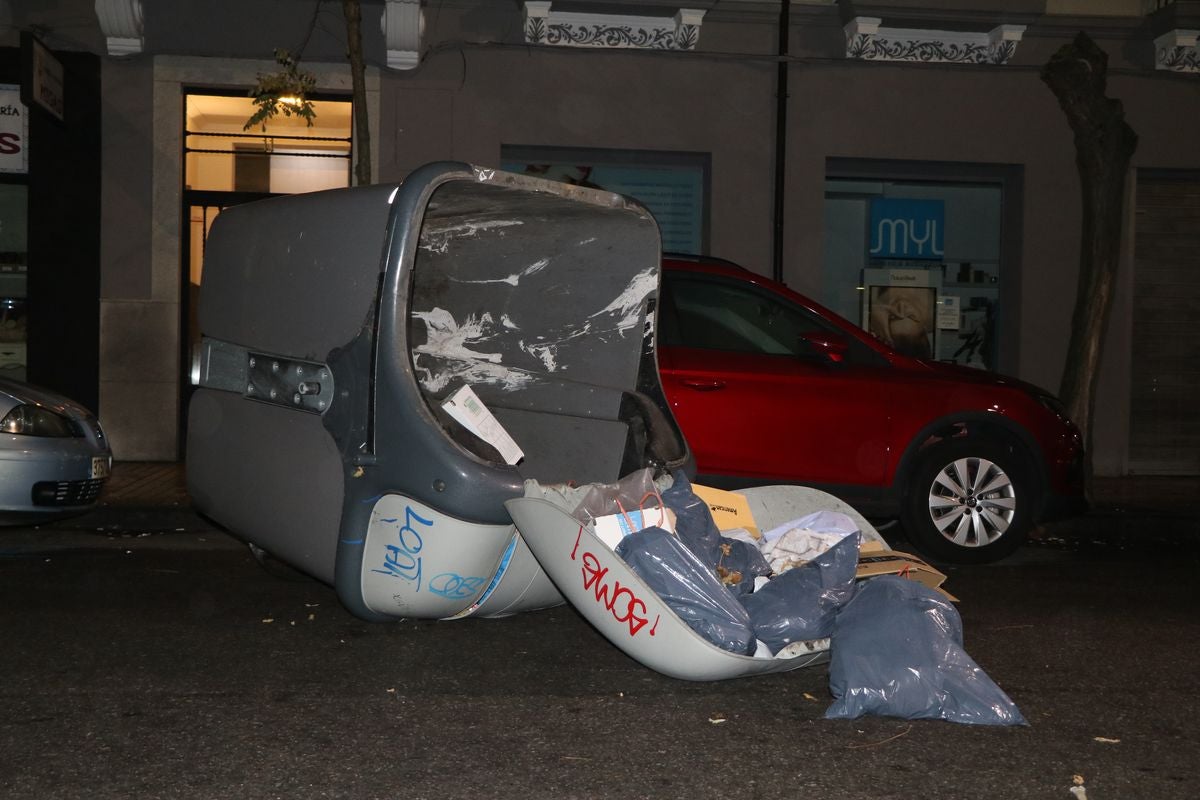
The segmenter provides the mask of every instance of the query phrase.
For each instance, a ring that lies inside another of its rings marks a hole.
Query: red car
[[[955,562],[983,562],[1005,557],[1019,546],[1037,521],[1083,510],[1083,448],[1080,434],[1054,395],[1029,384],[990,372],[905,356],[820,305],[778,283],[719,259],[685,256],[665,257],[657,349],[662,382],[668,401],[697,461],[697,481],[729,489],[769,483],[798,483],[829,491],[871,518],[900,518],[909,541],[930,557]]]

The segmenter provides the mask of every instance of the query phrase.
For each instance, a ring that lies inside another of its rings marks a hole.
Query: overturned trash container
[[[277,558],[333,586],[348,609],[366,619],[498,616],[563,602],[517,533],[503,501],[522,495],[524,480],[583,483],[610,480],[646,465],[668,470],[687,466],[688,450],[663,400],[655,362],[653,326],[660,268],[660,239],[655,221],[641,205],[620,195],[456,163],[437,163],[416,170],[403,184],[320,192],[252,203],[222,211],[208,236],[198,318],[202,338],[188,418],[186,455],[189,492],[200,512]]]
[[[703,640],[659,601],[591,529],[539,494],[536,486],[606,484],[647,466],[660,475],[691,468],[690,454],[663,397],[657,370],[654,327],[661,258],[658,226],[640,203],[612,193],[457,163],[436,163],[413,172],[403,183],[290,196],[230,208],[218,215],[207,240],[198,314],[201,338],[188,417],[186,455],[189,493],[199,511],[272,556],[335,587],[342,604],[362,619],[497,617],[570,601],[610,639],[639,662],[675,677],[704,680],[791,669],[828,659],[828,640],[794,643],[789,652],[765,658],[725,652]],[[825,493],[797,487],[768,487],[749,492],[756,516],[775,524],[821,508],[851,510]],[[615,613],[602,592],[619,584],[645,605],[645,625]],[[879,536],[858,516],[864,536]]]

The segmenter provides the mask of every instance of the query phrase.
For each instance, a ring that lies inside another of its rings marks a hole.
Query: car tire
[[[923,553],[932,558],[955,563],[984,563],[1007,557],[1024,542],[1033,526],[1041,493],[1025,455],[1017,444],[988,439],[945,439],[931,446],[921,454],[909,480],[902,521],[909,540]]]

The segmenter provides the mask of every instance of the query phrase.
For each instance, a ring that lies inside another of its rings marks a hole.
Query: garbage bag
[[[707,503],[693,492],[689,479],[681,470],[672,474],[673,484],[661,493],[663,502],[676,515],[675,530],[680,538],[704,564],[715,570],[721,555],[720,548],[721,536]]]
[[[881,576],[865,582],[835,620],[831,643],[830,688],[835,700],[824,717],[850,719],[869,714],[914,719],[937,719],[970,724],[1005,725],[1028,724],[1011,700],[963,650],[961,618],[955,608],[941,595],[919,583],[897,576]]]
[[[675,535],[656,527],[650,527],[624,538],[616,548],[616,553],[629,565],[630,569],[658,595],[674,613],[702,637],[718,647],[738,654],[747,655],[755,651],[755,642],[747,613],[731,592],[722,584],[710,567],[706,565]]]
[[[756,545],[744,540],[721,536],[718,545],[719,554],[716,569],[718,578],[737,596],[746,595],[753,591],[756,578],[770,575],[772,571]]]
[[[750,616],[753,633],[775,653],[793,642],[825,638],[831,635],[837,613],[854,596],[860,534],[855,533],[844,537],[841,541],[807,564],[777,575],[751,594],[739,598]]]

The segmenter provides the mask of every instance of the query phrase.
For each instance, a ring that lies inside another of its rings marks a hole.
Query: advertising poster
[[[940,283],[940,275],[926,270],[910,269],[869,269],[864,271],[864,327],[873,335],[903,354],[913,357],[927,359],[935,357],[937,341],[938,290]]]

